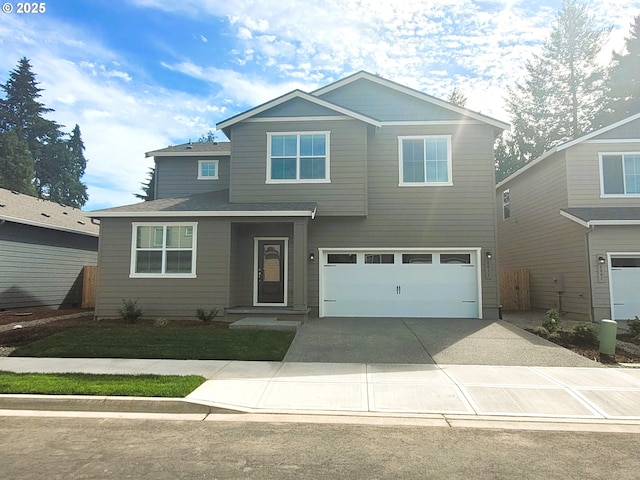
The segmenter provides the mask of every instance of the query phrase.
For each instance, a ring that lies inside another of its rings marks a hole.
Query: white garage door
[[[614,320],[633,319],[637,316],[640,317],[640,255],[611,256],[611,276],[610,274],[611,290],[612,316]]]
[[[432,317],[479,318],[481,310],[478,259],[478,249],[449,251],[386,251],[322,250],[320,315],[332,317]]]

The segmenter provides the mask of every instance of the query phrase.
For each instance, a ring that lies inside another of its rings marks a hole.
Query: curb
[[[58,411],[100,412],[135,413],[188,414],[203,414],[244,413],[238,410],[227,409],[191,402],[181,398],[118,397],[106,396],[80,396],[58,395],[2,394],[0,398],[0,410],[35,410]]]

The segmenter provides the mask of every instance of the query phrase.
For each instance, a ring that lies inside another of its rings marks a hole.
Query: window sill
[[[316,180],[312,179],[296,180],[273,180],[269,179],[264,183],[269,184],[326,184],[331,183],[331,179],[322,179]]]
[[[139,274],[133,273],[129,275],[129,278],[136,278],[159,279],[172,279],[193,278],[197,278],[197,274]]]
[[[398,186],[401,187],[434,187],[449,186],[453,186],[453,182],[449,182],[437,183],[434,182],[430,183],[422,183],[416,182],[414,183],[399,183]]]
[[[217,177],[197,177],[197,180],[217,180],[220,178],[216,176]]]
[[[633,198],[640,198],[640,194],[602,194],[601,193],[600,198],[612,198],[616,199]]]

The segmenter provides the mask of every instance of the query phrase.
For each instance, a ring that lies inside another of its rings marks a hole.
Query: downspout
[[[586,251],[588,270],[589,282],[588,280],[589,302],[589,319],[592,324],[594,322],[593,313],[594,309],[593,300],[593,286],[592,263],[590,255],[590,234],[593,232],[594,228],[592,225],[588,225],[588,229],[585,236],[586,244]]]

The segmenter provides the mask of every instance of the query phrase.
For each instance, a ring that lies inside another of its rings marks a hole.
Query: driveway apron
[[[307,320],[298,332],[283,361],[287,362],[374,363],[468,365],[596,367],[599,364],[503,321],[491,321],[475,319],[393,318],[321,318]]]

